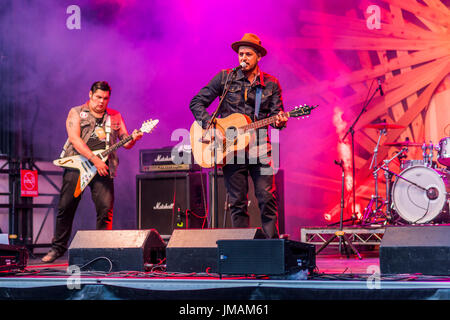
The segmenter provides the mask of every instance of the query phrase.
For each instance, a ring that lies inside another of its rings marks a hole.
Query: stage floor
[[[176,301],[179,306],[181,301],[192,301],[196,302],[207,301],[251,301],[344,300],[393,300],[397,301],[420,300],[450,300],[450,277],[425,276],[416,274],[386,276],[379,273],[379,265],[378,250],[360,251],[362,260],[353,255],[349,257],[339,253],[337,247],[329,247],[316,256],[316,274],[305,279],[299,279],[297,275],[281,276],[234,276],[220,277],[216,274],[176,274],[159,271],[149,272],[117,272],[109,274],[98,272],[67,273],[67,258],[63,257],[52,264],[42,264],[39,257],[32,257],[25,272],[0,276],[0,299],[5,300],[116,300],[139,301],[147,300],[162,301]]]

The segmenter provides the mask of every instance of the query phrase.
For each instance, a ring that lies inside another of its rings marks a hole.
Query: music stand
[[[343,160],[340,161],[335,161],[335,163],[341,167],[342,171],[341,195],[340,212],[339,230],[335,232],[333,236],[329,239],[317,250],[316,254],[318,254],[334,240],[338,237],[339,239],[339,252],[341,253],[342,244],[345,248],[346,254],[349,259],[349,254],[347,246],[348,245],[357,257],[361,260],[362,258],[360,254],[349,238],[343,230],[343,221],[344,203],[345,181],[345,171],[343,165]]]

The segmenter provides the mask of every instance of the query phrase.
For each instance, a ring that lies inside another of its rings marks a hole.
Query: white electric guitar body
[[[78,197],[89,184],[94,177],[97,173],[97,168],[85,157],[81,155],[75,155],[54,160],[53,164],[60,167],[76,169],[79,170],[80,174],[76,188],[75,187],[74,197]],[[97,150],[92,152],[97,156],[105,163],[110,153],[116,150],[133,139],[131,135],[121,140],[109,148],[104,150]],[[144,122],[139,130],[144,133],[150,133],[160,120],[151,120],[151,119]]]

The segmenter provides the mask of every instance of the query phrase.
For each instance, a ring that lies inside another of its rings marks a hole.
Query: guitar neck
[[[107,156],[112,152],[118,149],[133,139],[132,135],[129,135],[113,145],[109,148],[103,152],[101,153],[102,157],[106,157]]]
[[[276,122],[277,118],[277,115],[270,117],[253,122],[244,126],[243,126],[239,128],[245,130],[243,131],[258,129],[272,124]],[[289,118],[290,114],[290,112],[285,112],[284,115]]]

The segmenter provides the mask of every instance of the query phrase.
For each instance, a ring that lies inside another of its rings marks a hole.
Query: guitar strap
[[[69,145],[69,139],[67,139],[63,147],[63,149],[61,153],[59,158],[63,158],[65,155],[67,149]]]
[[[106,114],[105,128],[106,138],[106,146],[109,146],[110,139],[111,127],[111,118],[109,114]]]
[[[255,117],[258,118],[260,108],[262,93],[262,88],[263,87],[259,86],[257,87],[256,88],[255,106]]]

